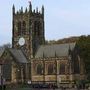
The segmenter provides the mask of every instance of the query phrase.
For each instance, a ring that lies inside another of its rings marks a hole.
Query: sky
[[[33,7],[34,10],[37,6],[38,7],[40,11],[43,4],[44,5],[45,11],[45,36],[46,40],[56,40],[73,36],[88,35],[90,35],[90,0],[31,0]],[[28,7],[29,3],[30,0],[1,0],[0,3],[0,45],[6,44],[7,43],[11,43],[12,41],[12,7],[14,3],[16,10],[16,11],[20,9],[22,5],[24,9],[27,7]]]

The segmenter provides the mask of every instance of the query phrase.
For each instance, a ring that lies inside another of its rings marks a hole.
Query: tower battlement
[[[14,15],[22,15],[27,14],[36,15],[40,16],[39,15],[41,16],[42,15],[43,17],[44,13],[44,7],[43,5],[40,11],[37,6],[36,9],[32,9],[32,5],[30,1],[28,9],[27,6],[25,10],[24,11],[22,6],[19,10],[16,11],[15,8],[14,4],[12,8],[13,14]]]

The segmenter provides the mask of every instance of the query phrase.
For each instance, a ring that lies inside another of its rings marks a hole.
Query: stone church
[[[0,58],[1,56],[2,58],[0,59],[1,61],[6,60],[7,62],[7,58],[9,58],[7,63],[10,62],[9,65],[12,68],[8,69],[10,73],[9,73],[11,76],[10,81],[13,82],[17,82],[21,81],[22,82],[26,82],[30,81],[30,83],[34,83],[41,84],[45,83],[64,84],[75,84],[73,83],[77,80],[84,80],[85,78],[85,73],[83,60],[81,59],[79,55],[76,47],[76,43],[55,44],[47,45],[45,43],[45,33],[44,11],[44,7],[43,5],[40,12],[37,8],[33,10],[32,9],[32,5],[30,1],[29,6],[27,10],[27,7],[25,11],[23,11],[23,7],[18,11],[16,13],[15,8],[15,7],[13,4],[12,13],[13,17],[12,24],[12,48],[10,49],[0,50],[0,52],[2,51]],[[8,55],[6,53],[7,51],[9,55],[7,57],[4,55]],[[6,59],[2,59],[5,57],[6,57]],[[8,79],[7,80],[8,82]]]

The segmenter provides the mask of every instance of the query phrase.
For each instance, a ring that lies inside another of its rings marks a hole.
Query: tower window
[[[37,33],[37,21],[35,21],[34,24],[34,35],[38,34]]]
[[[24,34],[26,34],[26,22],[24,20],[22,23],[22,34],[26,35]]]
[[[21,22],[19,21],[17,26],[18,28],[18,35],[21,35]]]
[[[38,30],[38,33],[37,33],[39,37],[40,33],[40,31],[41,25],[39,21],[37,26]]]
[[[34,35],[37,36],[35,35],[39,36],[40,35],[40,31],[41,25],[40,21],[35,21],[34,24]]]
[[[17,25],[18,29],[18,35],[23,35],[21,34],[25,35],[26,33],[26,25],[25,21],[21,22],[19,21]]]

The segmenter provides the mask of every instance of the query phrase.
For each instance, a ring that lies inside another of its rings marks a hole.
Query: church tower
[[[29,5],[29,8],[24,11],[23,12],[23,7],[21,7],[21,9],[19,11],[15,12],[15,8],[14,4],[12,10],[13,17],[12,26],[13,24],[12,29],[13,29],[12,32],[12,47],[17,49],[21,49],[25,54],[28,58],[33,58],[37,49],[39,46],[40,45],[44,44],[45,43],[44,30],[44,6],[42,6],[41,12],[37,10],[39,9],[37,7],[35,11],[35,8],[33,11],[32,9],[32,5],[30,1]]]

